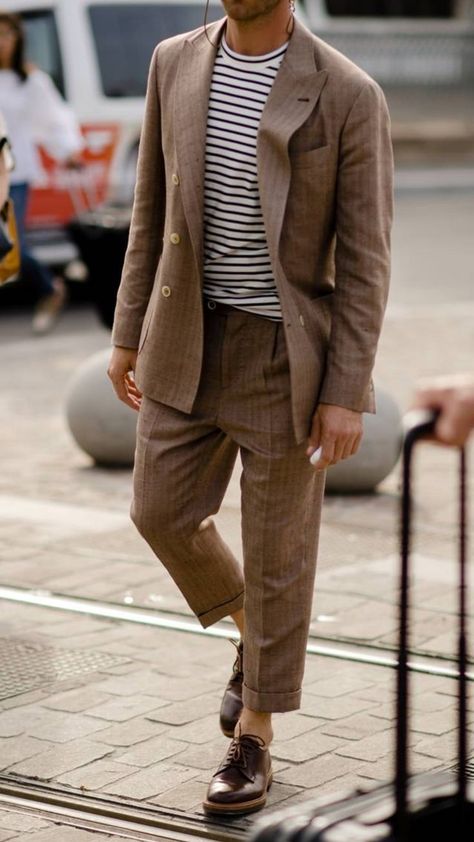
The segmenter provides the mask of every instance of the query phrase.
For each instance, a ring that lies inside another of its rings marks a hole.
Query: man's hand
[[[435,440],[442,444],[454,446],[464,446],[474,428],[474,377],[468,374],[462,375],[440,377],[425,381],[419,384],[414,401],[414,408],[438,410],[440,414],[435,429]]]
[[[315,466],[316,470],[323,470],[332,465],[355,454],[359,448],[363,432],[362,417],[361,413],[338,406],[320,403],[314,415],[307,453],[309,457],[317,448],[322,447],[321,455]]]
[[[113,385],[115,391],[119,399],[134,410],[139,411],[142,396],[138,389],[132,376],[135,369],[137,357],[137,350],[133,349],[115,346],[113,350],[107,373]]]

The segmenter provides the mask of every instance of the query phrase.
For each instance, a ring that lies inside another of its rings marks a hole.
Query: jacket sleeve
[[[374,80],[368,80],[357,96],[347,117],[341,137],[336,206],[335,287],[332,323],[325,375],[319,399],[323,403],[337,405],[357,411],[365,411],[370,405],[371,376],[388,295],[390,276],[390,243],[393,206],[393,158],[388,110],[383,93]]]
[[[128,245],[116,305],[112,335],[112,344],[130,348],[138,348],[142,323],[153,285],[158,261],[162,248],[165,211],[165,184],[164,165],[161,141],[161,117],[158,87],[158,46],[152,57],[148,79],[144,120],[140,138],[133,208]]]

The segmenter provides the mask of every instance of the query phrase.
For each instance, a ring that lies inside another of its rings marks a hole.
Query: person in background
[[[69,168],[81,167],[80,153],[83,147],[83,140],[75,119],[50,78],[46,73],[25,60],[25,36],[20,16],[0,11],[0,109],[3,113],[7,123],[16,166],[11,178],[10,193],[14,204],[20,243],[22,267],[22,276],[33,285],[38,299],[32,325],[34,333],[42,334],[51,329],[66,300],[66,288],[63,278],[53,275],[49,268],[39,262],[27,248],[25,224],[30,187],[39,174],[37,143],[43,143],[51,155]]]
[[[420,383],[415,394],[414,403],[414,409],[430,409],[440,412],[435,429],[435,438],[439,443],[452,446],[464,446],[467,442],[474,429],[474,376],[469,374],[461,374],[454,376],[448,376],[430,379]]]

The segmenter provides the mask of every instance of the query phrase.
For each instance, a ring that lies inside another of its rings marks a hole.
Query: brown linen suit
[[[134,522],[170,572],[204,627],[244,606],[246,617],[244,704],[258,710],[290,710],[299,706],[305,647],[310,616],[324,478],[308,467],[304,445],[318,401],[360,411],[373,411],[372,369],[385,307],[389,281],[393,167],[388,113],[382,91],[364,72],[297,22],[258,127],[257,155],[260,197],[270,255],[283,315],[280,325],[240,311],[212,313],[202,305],[204,160],[208,95],[216,50],[225,21],[208,27],[211,44],[202,30],[162,42],[156,49],[151,62],[130,236],[111,339],[115,345],[138,349],[135,379],[144,396],[139,416],[132,511]],[[244,574],[208,517],[218,510],[239,448],[243,461],[242,508]]]

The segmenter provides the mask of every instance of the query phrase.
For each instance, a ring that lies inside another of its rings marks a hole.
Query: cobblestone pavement
[[[63,824],[54,824],[41,818],[26,814],[14,813],[0,810],[0,842],[6,842],[10,840],[14,842],[55,842],[98,842],[98,840],[110,840],[110,842],[123,842],[124,837],[110,834],[99,834],[67,826]]]
[[[217,716],[221,693],[232,663],[233,651],[226,641],[1,601],[0,644],[33,643],[52,668],[72,652],[93,660],[94,652],[117,657],[119,663],[99,663],[98,667],[26,692],[8,688],[0,705],[1,773],[54,782],[198,815],[208,779],[228,744],[218,733]],[[0,476],[0,583],[186,613],[184,601],[129,522],[131,471],[99,469],[75,446],[64,421],[65,389],[76,367],[92,353],[109,345],[109,337],[88,306],[70,308],[51,337],[31,338],[28,314],[10,311],[0,316],[0,347],[4,371],[0,415],[2,430],[2,470]],[[377,384],[394,395],[403,410],[408,406],[414,380],[427,374],[472,369],[474,334],[470,221],[474,203],[473,195],[441,194],[435,198],[419,195],[398,198],[394,245],[393,289],[377,366]],[[308,655],[303,704],[300,712],[276,716],[274,752],[275,773],[269,808],[388,779],[392,773],[394,725],[392,670]],[[311,631],[315,636],[386,648],[396,643],[396,610],[398,471],[394,471],[375,495],[327,498]],[[454,648],[455,576],[454,455],[428,445],[419,453],[414,642],[417,650],[449,658]],[[452,764],[455,754],[454,683],[445,677],[414,676],[412,729],[413,769],[422,771]],[[87,831],[57,828],[21,814],[0,812],[0,839],[77,842],[92,838]],[[240,554],[238,476],[236,471],[218,519],[230,544]]]

